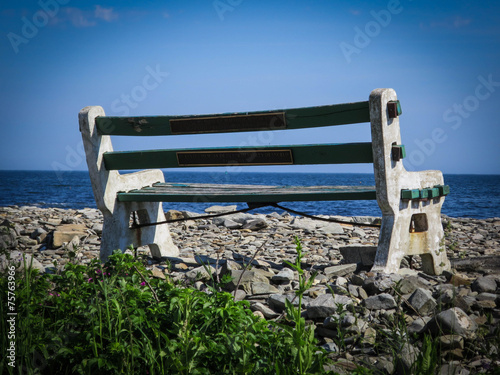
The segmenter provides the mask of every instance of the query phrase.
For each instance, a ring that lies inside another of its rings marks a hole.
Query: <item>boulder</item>
[[[435,317],[429,324],[429,329],[434,333],[440,335],[442,331],[446,334],[455,334],[467,337],[473,337],[478,327],[476,323],[461,309],[457,307],[453,307],[438,314]]]
[[[270,279],[274,282],[284,283],[288,283],[294,280],[295,276],[294,271],[289,268],[284,268],[277,274],[275,275]]]
[[[349,245],[340,247],[339,250],[343,258],[343,263],[355,263],[363,267],[369,267],[373,266],[376,253],[377,249],[377,246],[359,245]]]
[[[15,229],[8,224],[4,224],[8,221],[7,220],[1,225],[0,226],[0,250],[3,249],[10,249],[15,248],[18,244],[18,242],[16,238],[17,237]]]
[[[183,213],[177,210],[169,210],[165,215],[166,220],[170,221],[171,220],[175,220],[184,219],[184,217]]]
[[[383,293],[381,294],[369,297],[363,301],[364,305],[367,309],[374,310],[379,310],[383,309],[386,310],[394,308],[397,306],[396,302],[393,297],[393,296],[387,293]]]
[[[310,319],[325,318],[331,315],[337,311],[340,305],[352,305],[353,301],[347,296],[339,295],[324,294],[319,296],[315,299],[311,301],[307,309],[307,314]]]
[[[432,296],[431,292],[425,289],[421,288],[417,288],[413,293],[408,300],[408,302],[413,309],[421,315],[427,315],[432,312],[437,305],[436,300]]]
[[[494,278],[490,277],[478,277],[471,285],[471,289],[476,292],[481,293],[495,293],[495,292],[497,288],[497,284]]]
[[[285,301],[287,300],[293,304],[293,306],[297,307],[299,303],[299,299],[297,298],[295,294],[291,293],[285,295],[281,294],[274,294],[270,295],[268,299],[268,303],[269,307],[275,311],[280,313],[284,311],[286,307],[286,303]],[[305,305],[303,300],[303,302],[303,308]]]
[[[192,280],[196,280],[197,281],[202,280],[206,281],[210,280],[212,276],[215,272],[215,268],[211,266],[201,266],[196,268],[195,268],[187,272],[186,273],[186,277]],[[208,268],[208,273],[207,271]]]
[[[254,231],[256,231],[267,227],[268,225],[266,220],[261,218],[258,218],[254,219],[246,221],[242,228],[244,229],[248,229]]]
[[[345,264],[341,265],[338,265],[327,267],[324,270],[325,275],[329,277],[340,276],[344,276],[352,273],[357,270],[357,265],[355,264]]]
[[[0,271],[4,270],[11,265],[15,266],[17,271],[20,272],[24,270],[25,265],[32,268],[37,270],[41,272],[41,273],[45,272],[45,267],[36,259],[31,256],[32,255],[25,254],[19,251],[15,250],[7,254],[0,255]]]
[[[63,224],[56,228],[53,234],[53,248],[58,248],[62,246],[66,242],[70,242],[74,236],[84,237],[83,236],[87,235],[87,227],[83,224]]]

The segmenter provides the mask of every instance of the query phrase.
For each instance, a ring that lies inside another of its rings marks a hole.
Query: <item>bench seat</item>
[[[343,200],[376,200],[376,186],[276,186],[254,185],[231,185],[188,183],[156,183],[150,186],[123,192],[118,192],[117,196],[119,201],[124,202],[244,202],[261,203],[270,202],[277,203],[287,201],[320,201]]]

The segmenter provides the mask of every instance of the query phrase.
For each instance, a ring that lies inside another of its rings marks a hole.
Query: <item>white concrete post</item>
[[[432,171],[410,172],[406,171],[403,165],[403,160],[395,161],[391,156],[393,144],[400,145],[401,141],[399,118],[388,118],[387,102],[398,100],[395,91],[391,89],[377,89],[372,91],[369,99],[374,165],[377,195],[377,200],[383,215],[378,247],[374,265],[372,271],[376,272],[393,273],[398,272],[402,258],[407,255],[421,255],[424,272],[431,274],[440,274],[445,270],[450,269],[450,264],[442,241],[444,234],[441,222],[441,207],[444,201],[444,197],[438,197],[427,200],[401,200],[401,189],[420,189],[429,188],[443,184],[443,177],[441,171]],[[410,232],[410,226],[413,218],[417,230]]]
[[[178,255],[179,251],[172,241],[167,224],[131,229],[129,223],[131,213],[135,211],[139,214],[143,223],[164,221],[165,217],[161,202],[118,202],[117,197],[117,192],[143,188],[157,182],[164,182],[164,177],[161,170],[148,170],[122,175],[117,171],[107,171],[104,165],[103,154],[113,150],[110,136],[99,134],[95,122],[96,117],[105,115],[103,108],[99,106],[90,106],[82,109],[79,114],[79,122],[92,186],[97,206],[104,216],[103,230],[101,242],[100,255],[101,260],[104,261],[117,249],[124,251],[131,245],[135,247],[148,245],[153,257],[174,256]]]

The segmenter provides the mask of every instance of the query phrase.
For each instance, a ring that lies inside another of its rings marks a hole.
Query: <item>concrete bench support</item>
[[[438,185],[443,185],[443,177],[441,172],[432,170],[428,171],[409,172],[404,168],[402,160],[392,157],[392,145],[401,145],[401,137],[398,117],[390,118],[387,103],[397,101],[396,92],[391,89],[379,89],[372,91],[370,97],[370,115],[377,196],[377,200],[383,215],[378,247],[374,265],[371,271],[389,273],[394,273],[398,271],[402,257],[409,255],[421,255],[424,272],[431,274],[441,274],[443,270],[451,269],[442,240],[444,236],[441,220],[441,207],[444,201],[444,195],[424,200],[420,199],[401,199],[401,193],[402,189],[424,189]]]
[[[161,170],[148,170],[122,175],[117,171],[107,171],[104,165],[103,154],[113,150],[110,136],[98,134],[95,124],[96,117],[105,115],[103,108],[98,106],[93,106],[82,109],[79,114],[79,122],[92,186],[97,206],[104,216],[103,230],[100,253],[100,260],[104,261],[117,249],[124,251],[130,246],[137,247],[148,245],[153,257],[174,256],[178,255],[179,251],[172,241],[167,224],[134,229],[130,229],[130,218],[132,212],[136,212],[140,222],[144,223],[164,221],[165,217],[161,202],[118,202],[117,197],[118,192],[141,188],[157,182],[164,182],[164,177]]]

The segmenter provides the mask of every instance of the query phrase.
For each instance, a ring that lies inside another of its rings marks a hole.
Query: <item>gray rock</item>
[[[220,275],[222,276],[226,274],[230,273],[235,270],[241,270],[242,268],[242,266],[240,264],[236,262],[231,260],[227,260],[227,261],[223,263],[221,268]]]
[[[471,289],[476,292],[481,293],[493,293],[495,292],[497,288],[497,284],[494,278],[490,277],[480,277],[474,281],[471,285]]]
[[[481,293],[476,296],[476,300],[479,301],[499,301],[500,303],[500,295],[491,293]]]
[[[326,350],[326,351],[331,353],[338,352],[339,352],[339,348],[338,347],[335,343],[331,342],[330,342],[323,344],[321,347]]]
[[[236,229],[241,228],[242,224],[236,222],[230,219],[227,218],[223,220],[222,225],[227,228],[230,229]]]
[[[253,295],[270,294],[278,293],[280,292],[277,288],[272,285],[269,284],[269,280],[266,280],[266,282],[253,281],[250,283],[251,289]]]
[[[396,281],[398,277],[402,277],[396,274],[394,274],[389,277],[377,277],[379,278],[370,277],[366,278],[363,283],[362,287],[369,295],[373,295],[386,292],[396,285]]]
[[[460,349],[464,349],[464,339],[462,336],[458,335],[444,335],[439,337],[439,341],[441,350],[449,350]]]
[[[473,337],[474,333],[478,327],[476,323],[461,309],[457,307],[455,307],[444,311],[436,315],[433,321],[429,322],[429,329],[437,334],[443,332],[447,334],[455,334],[467,337]]]
[[[375,255],[377,250],[377,246],[359,245],[340,246],[339,250],[343,258],[343,263],[355,263],[360,265],[364,267],[368,267],[374,264]]]
[[[397,354],[396,361],[396,374],[411,374],[411,370],[412,366],[416,361],[418,357],[419,350],[414,346],[407,342],[406,342],[400,351],[395,354]]]
[[[169,211],[165,213],[165,216],[166,220],[170,221],[171,220],[177,220],[184,219],[184,217],[181,211],[175,210],[169,210]]]
[[[427,315],[433,311],[437,304],[435,299],[432,296],[431,292],[425,289],[421,288],[417,288],[413,293],[408,300],[408,302],[411,306],[416,311],[421,315]]]
[[[256,231],[267,227],[268,225],[266,220],[261,218],[258,218],[254,219],[246,221],[242,228],[244,229],[248,229],[254,231]]]
[[[276,318],[280,315],[274,311],[270,308],[263,304],[259,302],[254,302],[250,307],[252,311],[260,311],[266,319],[272,319]]]
[[[196,268],[195,268],[187,272],[186,273],[186,277],[192,280],[202,281],[206,281],[210,280],[212,276],[215,272],[215,268],[211,266],[201,266]],[[207,272],[206,268],[208,268],[209,272]]]
[[[293,281],[295,277],[294,272],[294,271],[288,268],[284,268],[277,274],[275,275],[270,279],[274,282],[283,282],[287,283]]]
[[[398,286],[400,294],[410,294],[414,292],[417,288],[425,288],[429,285],[423,279],[417,276],[415,276],[411,275],[406,277],[401,280]]]
[[[203,216],[203,215],[198,213],[187,211],[181,211],[182,217],[186,219],[196,219],[196,217]],[[221,218],[216,218],[219,219]]]
[[[332,223],[321,222],[318,226],[317,230],[319,233],[332,234],[344,234],[344,228],[338,223]]]
[[[36,246],[38,243],[37,241],[30,238],[30,237],[25,236],[21,236],[17,238],[17,239],[19,243],[24,245],[28,247],[32,246]]]
[[[356,271],[357,265],[355,264],[344,264],[342,265],[338,265],[325,268],[324,271],[325,275],[330,276],[328,277],[339,276],[343,276],[347,275]]]
[[[411,334],[414,333],[420,333],[424,331],[427,325],[427,323],[432,319],[429,317],[420,317],[416,319],[407,327],[407,332]]]
[[[304,218],[295,217],[291,223],[290,224],[291,227],[295,229],[299,229],[303,230],[307,232],[313,232],[316,228],[316,224],[313,220]]]
[[[16,247],[18,243],[17,238],[16,240],[17,235],[13,227],[11,227],[8,223],[6,219],[3,224],[0,227],[0,250],[3,249],[11,249]]]
[[[349,297],[341,295],[322,294],[315,299],[311,301],[307,309],[307,314],[310,319],[325,318],[331,315],[336,312],[340,305],[352,305],[353,301]]]
[[[91,229],[98,235],[102,235],[103,228],[103,224],[101,223],[94,223]]]
[[[470,371],[459,365],[455,364],[446,364],[442,366],[440,370],[439,375],[469,375]]]
[[[363,301],[365,307],[371,310],[379,310],[383,309],[386,310],[394,308],[397,306],[396,302],[392,295],[385,293],[369,297]]]
[[[318,227],[317,231],[321,233],[328,234],[344,234],[344,230],[340,224],[336,223],[327,223],[326,225],[322,225]]]
[[[219,214],[223,213],[236,211],[237,207],[236,205],[231,205],[225,206],[215,205],[205,209],[205,212],[209,214]]]
[[[292,302],[293,306],[297,307],[299,303],[299,299],[293,294],[281,295],[283,294],[273,294],[269,296],[268,300],[268,304],[271,309],[280,313],[284,311],[286,306],[285,300]],[[306,306],[305,305],[304,302],[302,307]]]
[[[246,213],[237,213],[235,214],[231,214],[224,217],[233,221],[241,224],[245,224],[248,221],[258,218],[259,216]]]
[[[40,236],[45,235],[46,237],[47,233],[43,228],[39,227],[40,228],[36,228],[32,233],[31,231],[30,237],[35,240],[37,240]]]
[[[253,283],[260,283],[269,284],[269,278],[260,270],[256,269],[255,271],[232,270],[231,275],[232,281],[225,286],[231,291],[236,289],[238,282],[240,282],[240,287],[247,293],[253,293]],[[262,290],[262,284],[256,284],[255,288]]]
[[[30,267],[37,270],[41,273],[45,273],[45,267],[36,259],[29,255],[16,250],[6,254],[0,255],[0,271],[4,270],[11,265],[15,265],[16,270],[20,272],[24,270],[25,266]]]
[[[355,228],[352,232],[352,237],[364,238],[366,235],[365,231],[360,228]]]

